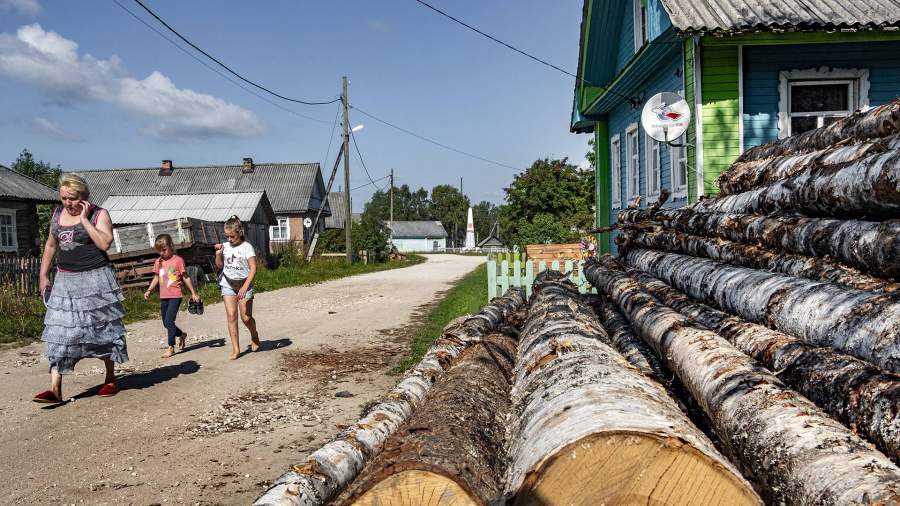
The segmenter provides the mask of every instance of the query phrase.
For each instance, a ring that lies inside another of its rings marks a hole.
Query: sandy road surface
[[[405,348],[409,329],[419,308],[434,301],[448,285],[483,262],[482,257],[435,255],[422,265],[258,294],[255,310],[265,350],[230,362],[223,306],[209,306],[201,317],[181,312],[178,323],[189,335],[187,352],[162,360],[165,336],[159,319],[128,325],[130,362],[121,368],[119,396],[103,399],[94,395],[102,376],[102,362],[84,359],[64,382],[64,396],[77,398],[55,409],[43,409],[29,398],[48,387],[47,363],[38,344],[0,352],[0,504],[250,504],[268,481],[308,454],[345,425],[356,421],[364,404],[387,392],[398,379],[385,374]],[[337,392],[349,392],[353,397],[335,397]],[[242,345],[250,341],[242,327]]]

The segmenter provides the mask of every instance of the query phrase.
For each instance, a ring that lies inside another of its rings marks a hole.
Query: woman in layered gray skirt
[[[124,297],[117,283],[106,252],[113,240],[112,223],[108,212],[88,202],[89,192],[85,182],[79,175],[67,174],[60,177],[59,192],[62,205],[54,211],[41,263],[40,278],[40,290],[47,305],[42,337],[49,362],[51,381],[51,389],[36,395],[33,401],[49,403],[62,402],[62,375],[73,372],[75,364],[83,358],[100,358],[105,364],[105,380],[99,391],[100,396],[108,397],[119,393],[115,383],[114,364],[128,361],[124,327],[122,320],[125,312],[121,303]],[[48,270],[55,255],[58,270],[51,290]]]

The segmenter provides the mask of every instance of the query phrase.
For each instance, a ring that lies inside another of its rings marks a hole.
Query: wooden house
[[[572,132],[594,133],[596,150],[596,216],[598,227],[614,222],[616,213],[640,195],[642,207],[653,203],[663,187],[673,193],[666,207],[679,207],[717,193],[716,179],[745,149],[829,124],[843,116],[892,101],[900,92],[900,0],[865,0],[843,3],[824,0],[743,1],[643,0],[584,0],[578,72],[571,123]],[[669,145],[650,139],[639,126],[643,103],[658,92],[675,92],[686,99],[692,110],[692,119],[684,138]],[[611,237],[600,238],[601,251],[610,251]]]
[[[269,226],[268,233],[269,242],[273,247],[279,243],[301,245],[311,237],[311,230],[305,228],[303,223],[305,218],[313,219],[321,206],[325,206],[323,216],[330,217],[330,209],[324,195],[324,185],[319,163],[255,163],[252,158],[245,158],[240,165],[191,166],[179,167],[170,160],[163,160],[161,167],[99,170],[87,170],[79,172],[85,179],[90,187],[92,199],[101,202],[111,195],[127,195],[138,196],[230,193],[241,192],[265,192],[275,214],[275,221]],[[325,229],[325,219],[319,225],[320,232]]]
[[[9,253],[26,254],[40,252],[42,238],[40,237],[36,206],[40,204],[48,204],[59,203],[59,196],[57,191],[33,179],[18,173],[4,166],[0,166],[0,253]]]

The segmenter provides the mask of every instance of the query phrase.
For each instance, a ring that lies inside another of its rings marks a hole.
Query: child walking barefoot
[[[229,333],[232,345],[232,352],[229,357],[232,361],[239,358],[241,352],[239,342],[238,325],[237,320],[238,314],[251,335],[251,351],[257,351],[260,344],[255,321],[252,314],[253,302],[253,282],[257,269],[257,263],[254,248],[249,242],[245,241],[242,223],[235,215],[224,223],[224,231],[228,242],[216,245],[216,266],[224,271],[220,284],[226,310]]]
[[[182,299],[182,284],[186,285],[191,293],[191,300],[200,301],[190,277],[185,275],[186,270],[183,258],[176,254],[172,239],[169,234],[161,234],[156,237],[154,246],[160,255],[154,265],[154,272],[156,273],[144,295],[147,300],[158,284],[160,293],[160,312],[167,332],[168,348],[163,358],[172,357],[175,353],[175,338],[179,337],[179,348],[183,352],[187,334],[178,327],[175,322]]]

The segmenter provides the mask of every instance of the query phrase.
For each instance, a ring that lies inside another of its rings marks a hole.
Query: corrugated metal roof
[[[0,197],[10,197],[16,200],[27,200],[39,202],[59,202],[59,196],[57,191],[31,178],[14,171],[4,166],[0,165]]]
[[[344,192],[330,192],[327,199],[331,212],[330,216],[325,217],[325,229],[342,229],[345,225],[345,211]]]
[[[394,221],[392,224],[385,222],[392,230],[392,237],[397,239],[406,238],[443,238],[449,236],[440,221]]]
[[[113,223],[117,225],[157,222],[188,217],[213,222],[224,222],[233,215],[237,215],[239,219],[245,222],[251,222],[257,207],[267,205],[264,192],[238,192],[228,193],[157,195],[112,195],[105,199],[101,205],[109,211]]]
[[[99,202],[111,195],[157,195],[265,191],[275,213],[305,212],[309,210],[313,187],[321,180],[319,163],[256,163],[252,173],[243,174],[241,165],[175,167],[170,176],[159,176],[159,167],[151,168],[95,170],[79,171],[88,183],[92,199]]]
[[[900,0],[867,0],[859,2],[839,0],[661,0],[677,31],[684,34],[719,33],[774,30],[871,29],[900,26]]]

